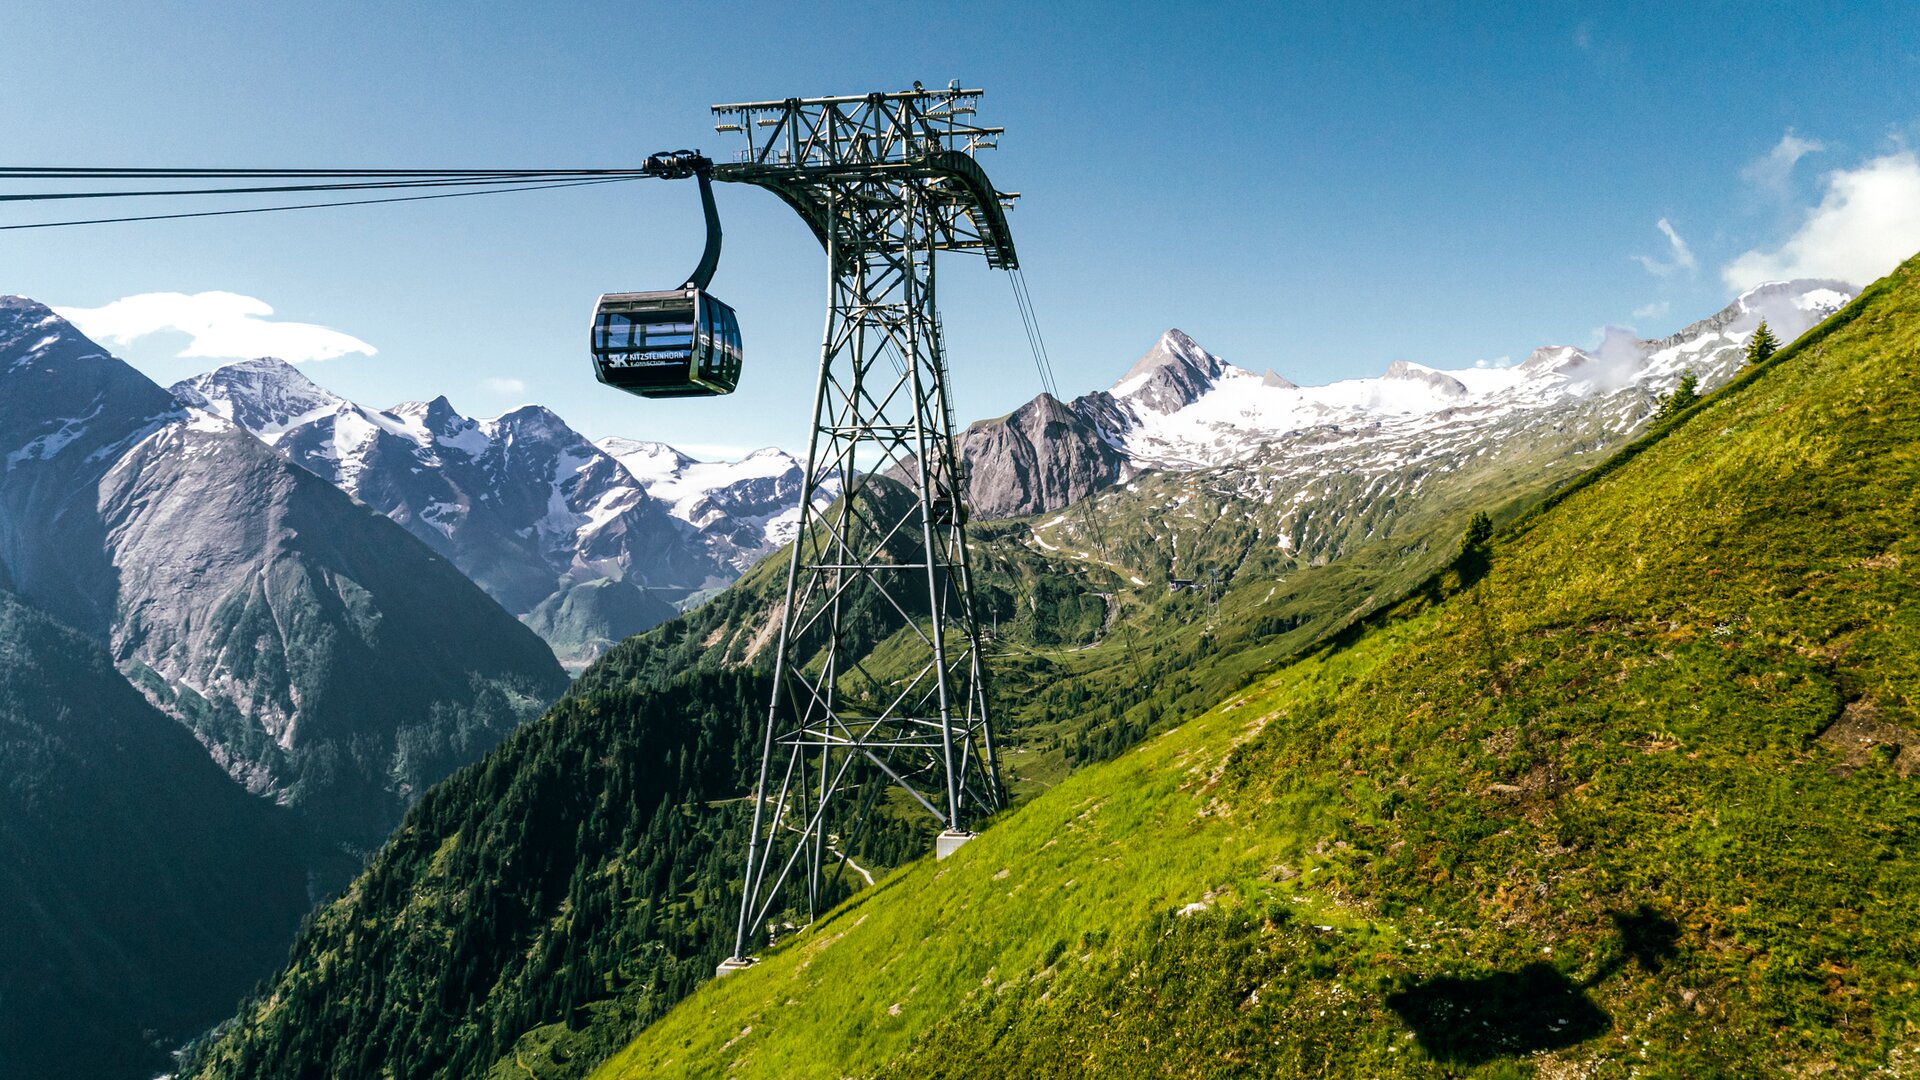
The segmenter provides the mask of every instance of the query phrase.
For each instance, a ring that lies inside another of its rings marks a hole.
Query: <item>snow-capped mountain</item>
[[[216,414],[191,408],[101,348],[45,306],[16,296],[0,299],[0,586],[105,647],[120,670],[157,706],[191,729],[216,763],[251,791],[298,807],[332,839],[369,846],[380,841],[419,789],[472,759],[566,686],[550,650],[439,555]],[[284,395],[270,400],[280,414],[305,404]]]
[[[1836,282],[1802,281],[1756,287],[1715,315],[1655,341],[1615,330],[1593,349],[1547,346],[1513,367],[1446,371],[1398,363],[1380,377],[1299,388],[1225,364],[1172,333],[1116,388],[1085,396],[1059,409],[1086,439],[1098,439],[1112,451],[1110,484],[1087,499],[1088,512],[1056,511],[1035,521],[1029,543],[1059,558],[1105,563],[1140,585],[1179,578],[1265,582],[1270,625],[1283,628],[1349,619],[1421,579],[1447,557],[1469,512],[1513,510],[1584,471],[1637,434],[1687,368],[1707,392],[1728,381],[1744,364],[1744,347],[1762,317],[1787,342],[1847,302],[1856,290]],[[974,493],[975,503],[1032,504],[1057,492],[1018,473],[1007,489]],[[965,449],[975,453],[1006,437],[997,423],[970,428]],[[974,484],[1010,471],[988,457],[974,465]],[[1295,585],[1295,573],[1331,564],[1334,568]]]
[[[797,531],[804,466],[790,454],[777,448],[762,448],[735,462],[701,462],[664,443],[609,437],[596,444],[621,462],[652,496],[668,505],[673,516],[699,529],[714,555],[741,573],[768,553],[788,543]],[[824,484],[815,495],[816,504],[825,505],[838,495],[839,485],[837,479]]]
[[[1169,330],[1116,385],[1062,404],[1044,395],[1001,420],[973,424],[960,440],[975,514],[985,517],[1015,516],[1062,508],[1086,492],[1150,472],[1189,472],[1244,464],[1252,475],[1285,474],[1303,486],[1267,495],[1295,499],[1315,478],[1386,469],[1413,475],[1421,462],[1479,452],[1534,427],[1590,432],[1589,450],[1626,437],[1652,413],[1657,395],[1670,390],[1682,369],[1691,369],[1708,390],[1736,372],[1746,340],[1764,317],[1782,340],[1790,340],[1849,301],[1857,290],[1840,282],[1808,280],[1765,284],[1748,291],[1723,310],[1664,339],[1645,341],[1615,330],[1592,351],[1569,346],[1542,347],[1519,365],[1445,371],[1397,360],[1379,376],[1302,388],[1270,371],[1260,374],[1228,364],[1177,330]]]
[[[673,601],[732,579],[736,570],[710,553],[707,538],[668,512],[669,504],[652,496],[623,466],[543,407],[528,405],[488,420],[460,414],[444,396],[376,411],[324,390],[282,360],[264,359],[232,364],[175,385],[173,392],[184,403],[239,423],[290,458],[396,522],[448,557],[508,610],[530,622],[568,663],[584,663],[621,638],[648,628],[673,614]],[[586,584],[595,586],[590,603],[568,595]]]
[[[531,404],[487,420],[460,414],[445,397],[375,410],[333,394],[284,361],[267,358],[231,364],[174,385],[173,394],[184,404],[233,422],[404,527],[452,560],[500,603],[534,627],[570,666],[584,665],[615,642],[666,619],[684,597],[724,585],[794,536],[803,468],[789,453],[768,447],[737,461],[701,461],[663,443],[612,437],[591,444],[551,411]],[[829,502],[837,487],[815,496]]]

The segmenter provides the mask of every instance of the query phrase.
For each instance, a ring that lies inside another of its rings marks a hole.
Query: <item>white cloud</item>
[[[1473,366],[1478,369],[1503,368],[1511,366],[1513,362],[1510,355],[1504,355],[1497,358],[1484,358],[1475,361]]]
[[[1886,274],[1920,249],[1920,158],[1905,150],[1870,160],[1854,170],[1837,170],[1825,176],[1826,193],[1818,206],[1809,209],[1796,232],[1774,251],[1750,250],[1727,263],[1720,273],[1727,286],[1742,290],[1764,281],[1811,277],[1834,278],[1862,286]]]
[[[688,455],[704,461],[739,461],[760,447],[751,447],[738,444],[674,443],[675,447]]]
[[[1670,302],[1662,300],[1644,305],[1634,310],[1633,317],[1638,320],[1653,319],[1666,315],[1670,309]]]
[[[1756,187],[1777,195],[1785,195],[1788,181],[1797,162],[1807,154],[1823,151],[1826,146],[1817,140],[1800,139],[1789,128],[1777,144],[1764,156],[1756,159],[1743,168],[1742,177]]]
[[[1697,261],[1687,244],[1666,218],[1662,217],[1656,222],[1656,226],[1665,236],[1669,243],[1669,260],[1663,261],[1647,256],[1634,257],[1648,272],[1658,277],[1667,277],[1680,270],[1691,273],[1697,269]]]
[[[485,390],[493,393],[505,395],[516,395],[524,393],[527,387],[525,381],[515,378],[490,377],[482,380],[482,385]]]
[[[342,332],[314,324],[270,320],[273,308],[257,298],[221,291],[195,293],[148,293],[125,297],[97,308],[55,308],[56,312],[102,344],[125,345],[152,334],[172,331],[188,334],[191,340],[178,356],[194,358],[245,359],[271,355],[293,363],[329,359],[353,353],[373,355],[378,351],[366,342]]]

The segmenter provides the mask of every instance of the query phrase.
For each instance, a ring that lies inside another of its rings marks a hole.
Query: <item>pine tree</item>
[[[1778,350],[1780,343],[1763,319],[1755,331],[1746,348],[1746,361],[1748,365],[1756,365],[1765,361]]]
[[[1483,511],[1476,511],[1470,518],[1464,531],[1459,547],[1459,553],[1463,555],[1473,551],[1484,550],[1493,533],[1493,525],[1489,516]]]
[[[1490,517],[1484,511],[1476,511],[1470,518],[1464,531],[1454,561],[1454,566],[1460,577],[1462,585],[1470,585],[1482,578],[1490,565],[1490,543],[1494,530]]]
[[[1654,416],[1655,423],[1673,418],[1700,400],[1700,395],[1697,388],[1697,378],[1691,369],[1684,369],[1681,374],[1673,392],[1659,399],[1659,407]]]

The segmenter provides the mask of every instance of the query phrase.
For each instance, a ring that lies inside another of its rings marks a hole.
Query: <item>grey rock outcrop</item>
[[[1045,393],[1005,417],[973,424],[959,437],[959,450],[970,512],[984,519],[1021,516],[1061,508],[1119,480],[1125,464],[1124,456],[1104,439],[1097,424],[1081,412]]]
[[[1398,360],[1391,363],[1382,375],[1383,379],[1417,382],[1449,397],[1465,397],[1468,392],[1466,386],[1455,378],[1439,371],[1422,367],[1403,360]]]

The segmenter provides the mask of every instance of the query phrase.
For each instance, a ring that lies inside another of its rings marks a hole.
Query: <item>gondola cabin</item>
[[[591,349],[599,382],[648,398],[714,396],[732,393],[738,384],[742,360],[740,331],[734,309],[700,289],[604,294],[598,302],[591,332]]]

